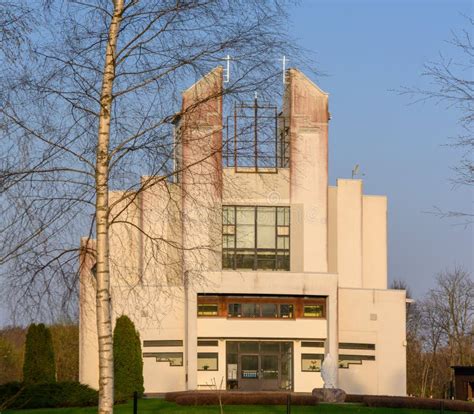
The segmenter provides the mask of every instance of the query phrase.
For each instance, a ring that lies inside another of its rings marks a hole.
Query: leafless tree
[[[111,216],[111,210],[132,204],[140,192],[167,181],[177,172],[172,163],[175,149],[171,123],[175,118],[180,90],[219,64],[227,54],[239,64],[233,67],[233,76],[222,93],[237,98],[257,92],[263,98],[278,94],[279,79],[278,58],[283,54],[298,59],[298,49],[283,35],[286,18],[285,8],[278,0],[151,0],[146,2],[120,0],[72,1],[48,2],[48,8],[35,11],[39,24],[30,37],[34,40],[31,54],[19,56],[6,68],[1,87],[0,128],[2,135],[0,169],[2,243],[0,257],[3,278],[10,288],[12,301],[35,312],[47,301],[69,307],[76,293],[79,250],[78,236],[84,234],[97,240],[92,252],[95,258],[97,324],[100,362],[99,413],[113,412],[113,372],[109,236],[112,223],[120,214]],[[129,189],[111,203],[108,192],[115,188]],[[182,108],[180,116],[197,109]]]
[[[15,60],[18,55],[17,50],[27,43],[28,35],[31,31],[31,29],[35,22],[34,14],[28,4],[22,1],[8,1],[0,0],[0,61],[4,59]]]
[[[451,365],[469,365],[473,363],[474,304],[474,284],[469,273],[458,266],[451,270],[447,270],[437,275],[435,287],[428,291],[424,298],[411,304],[407,322],[407,370],[408,392],[414,395],[447,397],[449,393],[449,385],[452,380]]]
[[[427,298],[429,305],[428,312],[436,317],[436,322],[443,335],[443,339],[449,347],[451,351],[450,362],[452,364],[468,365],[473,363],[474,306],[474,283],[469,273],[459,266],[450,271],[441,272],[437,278],[437,284],[435,288],[430,290]]]
[[[452,183],[472,188],[474,181],[474,165],[473,161],[474,141],[473,131],[474,113],[474,81],[472,75],[474,68],[474,46],[472,42],[472,30],[474,26],[474,20],[466,16],[466,28],[452,33],[452,38],[449,42],[455,52],[459,54],[458,58],[448,57],[440,54],[438,60],[426,63],[422,75],[430,80],[431,86],[427,88],[403,88],[400,92],[411,96],[415,102],[430,100],[440,104],[444,104],[459,111],[459,122],[464,132],[458,136],[450,139],[449,145],[460,149],[463,153],[458,165],[454,167],[455,175]],[[434,213],[442,217],[463,218],[467,223],[471,223],[474,215],[471,211],[444,211],[438,208]]]

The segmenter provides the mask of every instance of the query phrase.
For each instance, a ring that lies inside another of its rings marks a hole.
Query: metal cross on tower
[[[283,84],[286,84],[286,65],[289,60],[285,57],[287,56],[283,56],[282,59],[280,59],[282,62],[282,76]]]
[[[226,60],[226,67],[224,77],[224,83],[226,83],[230,82],[230,62],[231,58],[228,54],[224,60]]]

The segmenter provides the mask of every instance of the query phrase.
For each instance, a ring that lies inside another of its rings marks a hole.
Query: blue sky
[[[436,207],[452,210],[473,211],[473,191],[465,187],[455,188],[449,180],[454,177],[451,169],[459,159],[460,153],[444,145],[461,130],[458,122],[459,112],[431,102],[412,105],[410,98],[391,91],[406,86],[429,86],[428,79],[422,77],[423,64],[437,59],[440,53],[456,58],[459,54],[447,42],[451,37],[451,31],[468,27],[464,16],[473,16],[473,1],[371,1],[305,0],[291,12],[292,20],[289,31],[302,46],[313,51],[319,70],[327,75],[314,79],[322,89],[330,94],[330,111],[332,116],[329,139],[330,163],[330,183],[335,184],[337,177],[350,178],[353,166],[358,163],[363,173],[365,192],[371,194],[387,194],[389,203],[389,279],[404,279],[409,285],[417,298],[433,286],[435,273],[460,264],[472,273],[474,268],[473,257],[474,244],[473,227],[467,228],[456,221],[426,213]],[[296,61],[289,66],[298,66]]]

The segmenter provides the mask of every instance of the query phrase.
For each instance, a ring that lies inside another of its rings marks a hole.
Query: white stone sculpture
[[[335,362],[330,353],[328,353],[325,358],[322,365],[321,371],[321,375],[324,382],[324,388],[335,388],[337,380],[337,367]]]

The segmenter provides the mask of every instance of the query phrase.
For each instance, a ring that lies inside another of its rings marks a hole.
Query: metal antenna
[[[224,83],[229,83],[230,81],[230,62],[231,58],[228,54],[224,60],[226,60],[226,71],[224,77]]]
[[[360,172],[360,168],[359,164],[356,164],[353,169],[352,172],[352,179],[356,178],[359,174],[363,177],[365,176],[365,174]]]
[[[282,59],[280,59],[282,62],[282,76],[283,84],[286,84],[286,65],[289,60],[285,57],[287,56],[283,56]]]
[[[359,172],[359,168],[360,170],[359,164],[356,164],[353,169],[352,172],[352,179],[354,179],[357,175]]]

